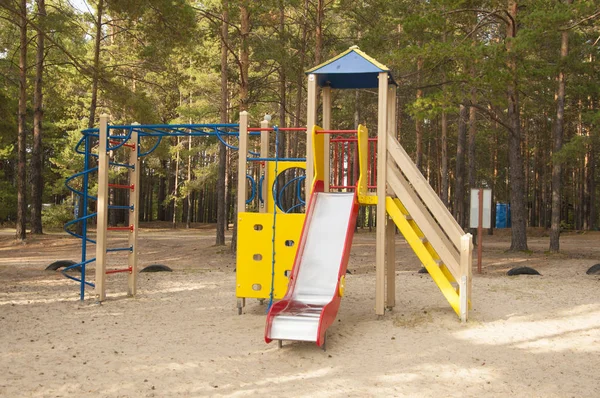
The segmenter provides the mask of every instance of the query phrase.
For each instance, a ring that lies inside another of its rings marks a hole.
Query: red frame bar
[[[131,273],[132,271],[132,267],[127,267],[129,268],[121,269],[109,270],[105,271],[105,274],[109,274],[120,273],[127,272]]]
[[[114,184],[110,183],[108,184],[109,188],[126,189],[131,189],[133,192],[134,190],[134,184],[128,185],[118,184]]]
[[[133,225],[129,225],[131,226],[119,227],[108,227],[107,230],[110,231],[126,231],[133,232],[134,228]]]
[[[129,144],[125,143],[121,146],[132,148],[130,149],[135,150],[136,146],[135,143]],[[109,140],[110,144],[115,145],[120,145],[120,141],[116,140]]]
[[[319,134],[357,134],[357,130],[318,130],[314,133]]]

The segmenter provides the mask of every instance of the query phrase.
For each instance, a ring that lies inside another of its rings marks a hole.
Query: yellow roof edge
[[[353,51],[360,55],[367,60],[376,66],[384,71],[390,72],[388,67],[381,63],[376,60],[365,53],[357,46],[353,45],[343,52],[332,58],[310,69],[305,71],[306,75],[329,64],[344,56]]]

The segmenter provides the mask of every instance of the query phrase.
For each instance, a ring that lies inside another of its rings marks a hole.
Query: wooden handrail
[[[453,216],[449,212],[439,197],[412,161],[409,156],[396,139],[390,134],[388,134],[388,151],[392,158],[425,204],[451,241],[456,249],[460,251],[461,243],[461,238],[465,233]]]

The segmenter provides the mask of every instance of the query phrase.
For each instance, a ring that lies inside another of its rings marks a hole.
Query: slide
[[[345,275],[358,212],[358,201],[355,193],[324,193],[322,181],[317,181],[314,186],[307,210],[306,216],[289,283],[287,292],[283,299],[272,306],[267,316],[265,336],[267,344],[273,340],[288,340],[316,342],[319,347],[323,346],[327,329],[335,320],[343,292]]]

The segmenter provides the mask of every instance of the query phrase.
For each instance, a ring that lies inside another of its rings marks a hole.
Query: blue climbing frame
[[[99,128],[82,129],[82,136],[75,147],[76,153],[84,156],[84,170],[67,178],[64,185],[79,198],[79,212],[74,220],[65,223],[64,230],[71,235],[81,240],[81,261],[62,270],[65,277],[80,283],[80,301],[85,299],[85,286],[95,287],[95,284],[86,280],[86,266],[96,261],[95,257],[88,258],[87,243],[96,244],[96,240],[89,238],[88,220],[97,216],[97,212],[89,212],[91,201],[97,201],[97,197],[89,193],[91,174],[98,172],[98,167],[93,166],[92,158],[98,159],[98,154],[92,152],[99,144]],[[164,137],[216,137],[221,144],[232,150],[239,149],[227,142],[226,137],[239,137],[239,124],[159,124],[143,125],[133,124],[131,125],[108,125],[108,134],[107,151],[114,151],[125,146],[129,146],[135,149],[139,158],[149,155],[159,146]],[[271,158],[260,158],[260,154],[248,150],[248,160],[255,161],[303,161],[306,159],[277,157]],[[255,198],[257,190],[260,196],[262,179],[257,183],[251,175],[246,176],[250,180],[252,196],[246,202],[251,203]],[[81,278],[70,275],[66,272],[79,266],[81,270]],[[133,246],[121,248],[108,248],[106,252],[125,251],[133,251]],[[110,162],[110,166],[133,169],[133,165]],[[118,206],[110,205],[108,210],[123,209],[134,210],[129,206]],[[134,131],[139,135],[136,143],[129,142]],[[81,177],[81,190],[77,189],[73,183]],[[261,131],[249,131],[249,136],[260,136]],[[81,234],[77,233],[73,228],[77,224],[81,224]],[[274,191],[274,200],[278,205],[280,198]],[[289,181],[287,185],[297,180],[301,181],[302,177]]]

